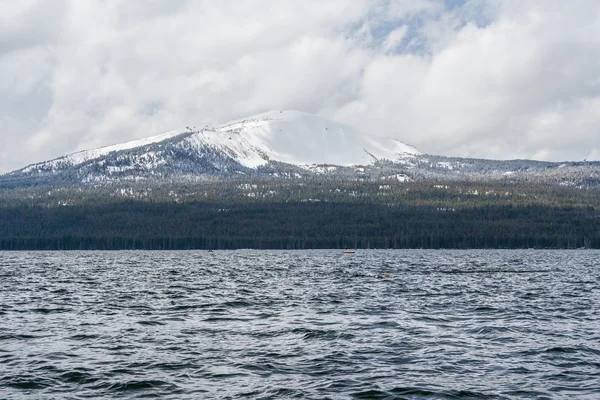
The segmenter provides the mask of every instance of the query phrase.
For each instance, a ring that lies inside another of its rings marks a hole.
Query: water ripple
[[[0,252],[0,398],[189,398],[428,399],[600,399],[600,284],[599,251],[360,251],[348,256],[338,251],[241,251],[203,252]]]

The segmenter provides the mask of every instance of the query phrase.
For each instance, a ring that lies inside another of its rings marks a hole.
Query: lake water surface
[[[244,251],[186,252],[0,252],[0,399],[164,398],[169,399],[228,398],[393,399],[600,399],[600,251],[358,251],[350,256],[338,251]]]

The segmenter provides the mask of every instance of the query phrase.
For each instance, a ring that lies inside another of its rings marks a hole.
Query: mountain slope
[[[557,163],[522,160],[503,161],[457,158],[422,154],[415,148],[393,139],[365,134],[351,127],[298,111],[272,111],[196,132],[189,128],[122,144],[74,153],[57,159],[31,165],[0,177],[0,189],[40,186],[45,187],[87,185],[129,184],[133,182],[145,182],[152,185],[167,182],[199,181],[242,177],[257,178],[316,178],[370,181],[391,180],[396,181],[463,180],[547,183],[580,187],[600,187],[600,162],[577,162]]]
[[[88,161],[100,158],[111,153],[142,147],[155,143],[162,142],[174,137],[181,135],[181,131],[173,131],[167,133],[119,144],[99,148],[95,149],[76,152],[56,159],[31,165],[18,171],[26,173],[38,170],[47,170],[58,169],[62,167],[70,167],[80,165]]]
[[[313,115],[296,111],[273,111],[226,124],[216,129],[217,134],[229,134],[228,140],[232,140],[235,144],[229,148],[254,149],[259,157],[248,159],[242,155],[238,158],[245,166],[252,167],[266,164],[265,155],[268,159],[295,165],[315,164],[352,165],[364,165],[379,159],[397,160],[401,154],[419,154],[419,150],[393,139],[370,136],[346,125],[335,123]],[[208,141],[214,142],[214,138],[209,137]]]
[[[417,150],[396,140],[367,135],[351,127],[298,111],[273,111],[236,121],[213,128],[207,128],[200,131],[182,130],[148,138],[96,149],[77,152],[57,159],[31,165],[3,176],[3,180],[13,182],[17,187],[21,184],[37,184],[53,179],[66,184],[105,182],[118,179],[157,179],[167,176],[189,176],[246,174],[260,174],[260,168],[274,164],[286,165],[290,168],[318,163],[344,166],[368,164],[382,159],[395,160],[411,155],[420,154]],[[273,168],[268,168],[269,173],[273,173]]]
[[[208,147],[224,153],[245,167],[252,168],[267,164],[270,160],[291,164],[310,164],[363,165],[382,158],[393,160],[403,153],[419,154],[417,149],[392,139],[370,136],[358,131],[352,127],[326,120],[317,116],[297,111],[273,111],[231,122],[215,128],[193,132],[181,130],[143,139],[106,147],[78,152],[53,160],[32,165],[20,170],[25,173],[40,170],[47,170],[64,166],[77,166],[89,161],[104,157],[111,153],[134,149],[146,149],[149,145],[166,142],[174,138],[184,147],[188,146],[199,153]]]

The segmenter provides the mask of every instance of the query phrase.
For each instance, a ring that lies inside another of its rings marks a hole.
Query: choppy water
[[[600,251],[361,251],[347,256],[338,251],[233,251],[229,252],[144,252],[0,253],[0,399],[152,398],[179,399],[211,398],[514,399],[600,399]]]

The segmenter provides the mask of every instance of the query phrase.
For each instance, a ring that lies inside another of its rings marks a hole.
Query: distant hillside
[[[573,162],[555,163],[526,160],[503,161],[459,158],[422,154],[416,149],[397,140],[366,134],[344,125],[296,111],[276,111],[201,130],[192,128],[113,146],[81,152],[29,166],[0,177],[0,249],[228,249],[249,247],[282,249],[327,248],[600,248],[600,162]]]
[[[351,127],[298,111],[273,111],[211,128],[197,130],[190,128],[127,143],[74,153],[57,159],[39,163],[0,176],[0,191],[29,187],[54,188],[65,187],[156,186],[177,181],[182,184],[217,180],[262,179],[288,180],[321,178],[354,181],[436,181],[434,180],[528,182],[588,188],[600,188],[600,162],[574,162],[554,163],[525,160],[504,161],[458,158],[421,154],[418,150],[395,139],[357,131]]]

